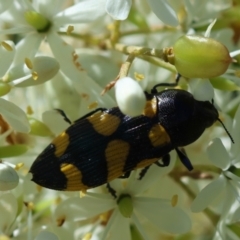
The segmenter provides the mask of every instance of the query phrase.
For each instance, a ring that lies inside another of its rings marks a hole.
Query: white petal
[[[231,154],[234,156],[232,157],[236,157],[239,153],[240,136],[239,131],[240,133],[240,105],[239,105],[234,117],[232,132],[231,133],[233,138],[235,142],[236,143],[232,144],[231,150]]]
[[[42,231],[36,236],[35,240],[47,240],[45,239],[50,240],[59,240],[59,238],[54,233],[47,231]]]
[[[111,16],[116,20],[125,20],[127,18],[131,8],[132,2],[132,0],[107,0],[106,5],[106,9],[107,13]]]
[[[19,83],[15,84],[16,87],[25,87],[38,85],[44,83],[52,78],[56,75],[59,70],[60,66],[58,62],[55,58],[44,56],[37,56],[39,57],[35,57],[32,62],[33,66],[34,67],[30,70],[33,72],[36,72],[37,74],[37,78],[35,81],[32,77],[26,80]]]
[[[148,2],[152,10],[160,20],[164,23],[168,25],[175,26],[176,26],[179,24],[178,21],[177,16],[173,9],[165,2],[167,1],[161,0],[148,0]]]
[[[237,199],[237,195],[239,198],[239,193],[237,191],[228,181],[226,185],[224,196],[223,201],[223,205],[221,211],[221,218],[225,217],[229,217],[228,216],[234,203]]]
[[[0,47],[0,77],[3,77],[5,73],[6,73],[13,61],[15,54],[15,47],[13,42],[11,41],[5,41],[10,47],[13,50],[7,50],[2,44]]]
[[[124,77],[126,78],[119,79],[116,84],[115,87],[115,95],[117,103],[121,111],[125,114],[132,117],[141,115],[146,104],[146,97],[140,85],[135,81],[129,77]]]
[[[11,167],[3,163],[0,163],[0,191],[6,191],[14,189],[18,184],[19,182],[19,177],[15,170]]]
[[[29,26],[23,26],[19,27],[13,28],[8,29],[0,30],[0,33],[1,35],[6,34],[19,34],[24,33],[22,34],[27,33],[33,31],[33,28]]]
[[[240,177],[229,171],[225,171],[227,172],[224,172],[224,175],[228,178],[234,180],[232,183],[236,183],[239,184],[240,182]]]
[[[50,128],[53,133],[58,134],[62,132],[70,126],[68,122],[66,122],[61,114],[56,110],[48,110],[50,111],[45,111],[42,115],[42,119],[45,124]]]
[[[116,208],[116,213],[117,213],[115,218],[113,222],[112,221],[112,225],[108,232],[107,236],[111,236],[111,239],[118,240],[131,240],[130,229],[130,219],[124,217],[119,213],[117,209]]]
[[[193,95],[194,97],[194,99],[201,101],[209,101],[211,102],[214,97],[214,91],[212,86],[208,79],[192,79],[189,81],[189,85],[190,91]]]
[[[230,55],[232,58],[238,55],[240,55],[240,49],[238,49],[238,50],[230,52]]]
[[[5,216],[4,217],[0,217],[0,229],[5,229],[9,227],[15,219],[17,214],[18,206],[17,200],[13,194],[11,193],[5,193],[7,194],[2,194],[0,200],[0,208],[1,216]]]
[[[217,198],[219,194],[223,191],[225,186],[226,186],[226,182],[225,177],[221,175],[218,179],[216,179],[213,181],[202,190],[201,191],[194,200],[191,206],[191,210],[194,212],[199,212],[205,209],[213,200]]]
[[[139,176],[138,172],[134,171],[131,175],[128,182],[127,181],[126,191],[131,193],[131,195],[138,195],[142,193],[152,186],[152,184],[157,181],[160,181],[162,177],[166,175],[172,170],[175,165],[176,153],[174,152],[172,153],[171,154],[171,158],[170,165],[167,167],[159,167],[154,164],[151,165],[147,172],[141,180],[138,180]]]
[[[86,71],[81,68],[81,64],[78,60],[78,55],[76,55],[73,47],[65,43],[56,33],[48,34],[48,41],[50,45],[52,51],[55,57],[59,61],[62,72],[73,82],[76,89],[80,94],[87,94],[88,96],[86,102],[82,101],[85,108],[85,111],[89,112],[88,105],[89,104],[97,100],[99,106],[107,107],[111,107],[115,105],[113,99],[106,93],[103,98],[100,94],[103,89],[94,81],[87,75]],[[82,113],[84,114],[84,110]]]
[[[14,64],[20,64],[24,63],[25,58],[33,59],[37,52],[40,44],[43,38],[43,35],[39,35],[41,34],[34,32],[30,34],[29,34],[23,38],[22,39],[16,46],[16,55],[14,60]]]
[[[238,207],[236,211],[235,211],[233,215],[232,220],[233,223],[238,222],[240,221],[240,207]]]
[[[216,19],[214,19],[208,27],[204,35],[204,37],[210,37],[210,35],[212,28],[216,22]]]
[[[191,228],[191,221],[187,214],[182,210],[177,207],[172,207],[170,201],[167,200],[151,198],[146,198],[141,197],[137,198],[134,198],[134,204],[135,210],[145,217],[153,224],[159,228],[170,233],[177,234],[181,234],[186,232],[190,230]]]
[[[88,193],[87,195],[82,198],[77,197],[73,197],[68,199],[63,202],[57,207],[54,215],[56,220],[60,217],[65,216],[66,220],[71,221],[76,220],[74,221],[87,219],[95,216],[99,214],[107,211],[115,207],[116,205],[114,200],[110,198],[108,194],[100,194]]]
[[[214,165],[224,170],[228,168],[229,167],[231,162],[230,163],[230,158],[228,153],[225,148],[222,142],[219,138],[215,138],[210,144],[207,149],[207,153],[210,160]]]
[[[65,24],[78,23],[76,24],[90,22],[95,20],[101,16],[105,15],[105,0],[96,0],[98,1],[92,0],[83,0],[77,4],[73,5],[72,7],[68,8],[61,12],[57,14],[54,18],[54,23],[58,26]]]
[[[39,12],[47,18],[50,19],[65,8],[66,7],[66,3],[65,0],[51,0],[51,4],[49,4],[49,0],[43,0],[39,1],[35,1],[34,7],[35,5],[37,10],[38,9]]]
[[[8,101],[2,98],[0,98],[0,113],[13,129],[19,132],[21,132],[28,133],[30,130],[30,125],[27,118],[26,113],[20,108],[11,102]]]
[[[0,0],[0,13],[1,13],[5,11],[12,5],[13,0],[7,0],[9,1],[4,0]]]
[[[133,212],[131,219],[132,219],[135,225],[139,232],[142,236],[144,240],[150,240],[150,239],[145,232],[137,217],[135,213]]]

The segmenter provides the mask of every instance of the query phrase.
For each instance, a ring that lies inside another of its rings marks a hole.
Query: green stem
[[[130,54],[127,59],[126,62],[123,63],[120,70],[118,77],[119,79],[127,76],[133,61],[134,61],[135,57],[133,54]]]

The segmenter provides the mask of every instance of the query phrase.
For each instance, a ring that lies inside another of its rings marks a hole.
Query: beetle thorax
[[[195,100],[191,94],[183,90],[171,89],[173,90],[167,90],[162,92],[157,96],[158,100],[158,113],[159,123],[165,128],[169,135],[171,139],[172,144],[176,147],[183,146],[187,145],[193,142],[199,138],[206,128],[210,127],[218,118],[218,113],[214,106],[210,102],[206,101],[199,101]]]

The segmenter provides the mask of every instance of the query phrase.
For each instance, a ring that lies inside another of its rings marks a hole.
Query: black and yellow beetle
[[[30,169],[32,176],[32,181],[44,187],[56,190],[71,191],[84,190],[99,186],[123,175],[135,169],[147,167],[167,155],[171,150],[176,149],[181,159],[184,159],[183,155],[178,149],[178,147],[186,146],[199,138],[206,128],[210,127],[218,118],[218,112],[212,103],[208,101],[198,101],[194,99],[192,94],[184,90],[174,89],[170,89],[159,92],[156,91],[157,84],[150,93],[146,93],[147,103],[141,116],[135,117],[130,117],[122,113],[118,107],[107,109],[98,109],[77,120],[67,129],[53,140],[37,158]],[[191,163],[187,160],[182,160],[190,171],[192,168]],[[168,165],[168,162],[162,165]]]

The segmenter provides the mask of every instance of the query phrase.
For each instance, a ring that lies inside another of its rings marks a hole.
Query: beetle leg
[[[116,199],[117,199],[116,191],[111,187],[109,183],[107,183],[106,186],[110,194]]]
[[[185,167],[190,171],[193,170],[193,167],[190,160],[189,159],[184,153],[177,148],[175,148],[176,151],[178,155],[180,160]]]
[[[60,114],[66,122],[70,124],[71,126],[72,123],[63,110],[59,109],[55,109],[56,111],[60,113]]]

